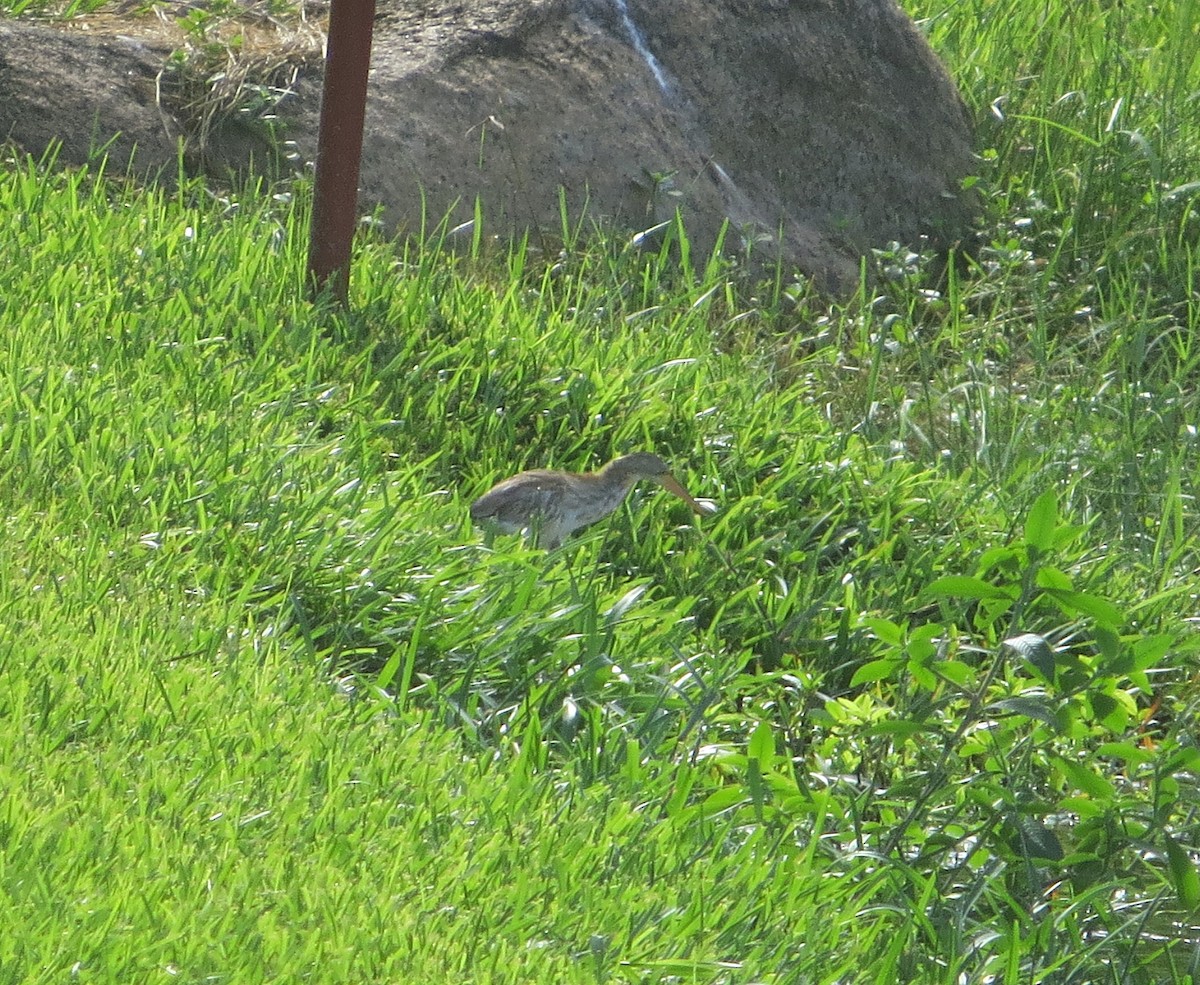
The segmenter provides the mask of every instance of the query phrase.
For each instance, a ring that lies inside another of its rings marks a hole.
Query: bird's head
[[[605,474],[616,477],[627,483],[631,483],[640,479],[646,479],[655,483],[686,502],[697,514],[708,515],[716,512],[716,508],[709,504],[700,502],[693,498],[683,486],[674,478],[667,463],[660,456],[647,452],[637,452],[614,459],[602,470]]]

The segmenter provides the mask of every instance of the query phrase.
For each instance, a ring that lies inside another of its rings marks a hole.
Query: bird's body
[[[653,453],[640,452],[615,459],[596,472],[578,474],[552,470],[533,470],[520,473],[502,481],[471,504],[470,515],[474,521],[494,527],[506,533],[526,531],[543,547],[553,550],[570,533],[608,515],[617,509],[635,482],[642,478],[654,481],[685,501],[699,514],[713,511],[701,505],[673,478],[666,463]]]

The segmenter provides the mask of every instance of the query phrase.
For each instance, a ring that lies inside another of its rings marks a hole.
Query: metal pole
[[[315,291],[329,286],[344,305],[347,301],[351,247],[357,216],[357,196],[375,6],[375,0],[331,0],[323,92],[320,116],[309,252],[309,277]]]

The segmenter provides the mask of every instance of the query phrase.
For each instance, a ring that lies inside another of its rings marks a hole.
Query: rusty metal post
[[[347,300],[351,246],[357,218],[357,196],[375,6],[375,0],[332,0],[327,40],[324,83],[320,116],[309,249],[309,277],[315,291],[329,285],[344,305]]]

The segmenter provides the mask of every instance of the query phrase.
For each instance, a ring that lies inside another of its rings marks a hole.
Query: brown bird
[[[494,527],[505,533],[524,531],[540,546],[550,550],[558,547],[567,535],[612,513],[621,503],[633,485],[642,478],[653,481],[686,502],[698,515],[716,512],[715,507],[698,502],[674,479],[665,461],[652,453],[638,452],[614,459],[597,472],[577,474],[554,470],[534,470],[522,472],[502,481],[471,504],[470,514],[473,521]]]

